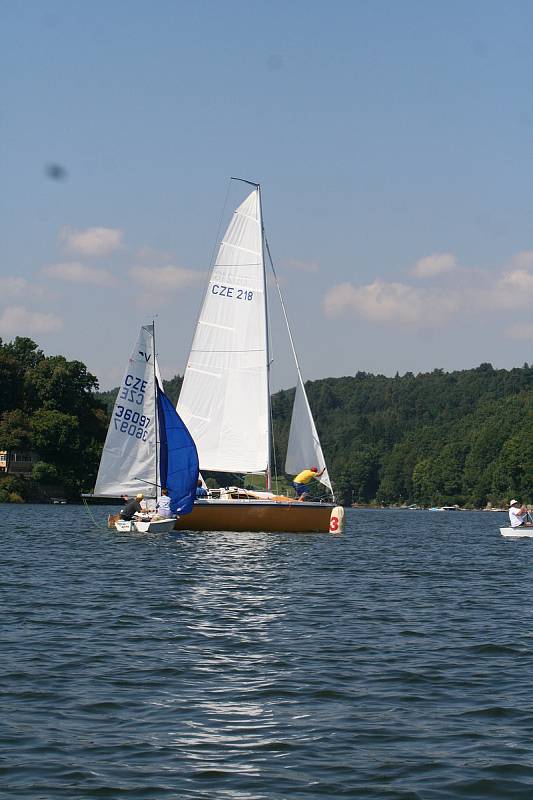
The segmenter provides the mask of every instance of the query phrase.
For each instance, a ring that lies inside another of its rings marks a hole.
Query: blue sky
[[[261,181],[266,225],[305,378],[351,375],[360,370],[388,374],[474,367],[485,360],[507,368],[533,360],[533,240],[531,220],[533,133],[533,6],[530,2],[374,0],[300,1],[90,2],[0,2],[0,244],[0,336],[30,335],[45,351],[83,360],[107,388],[118,383],[139,326],[157,314],[160,365],[166,378],[184,370],[221,217],[242,199],[242,189],[227,182],[231,174]],[[295,385],[278,309],[273,307],[274,357],[272,388]],[[56,181],[45,172],[49,164],[61,164],[67,175]]]

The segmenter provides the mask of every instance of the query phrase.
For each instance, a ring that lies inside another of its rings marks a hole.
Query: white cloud
[[[21,306],[12,306],[4,309],[0,315],[0,335],[31,335],[49,333],[62,329],[63,324],[62,320],[54,314],[47,314],[39,312],[33,312]]]
[[[44,287],[36,285],[21,277],[9,276],[5,277],[0,277],[0,299],[5,300],[20,297],[28,298],[29,297],[34,297],[42,298],[48,296],[49,292]]]
[[[50,278],[56,279],[79,284],[87,284],[101,286],[112,286],[117,284],[116,280],[112,274],[106,270],[89,267],[79,262],[67,262],[48,266],[42,270],[43,274]]]
[[[533,270],[533,251],[522,251],[514,255],[511,259],[509,266],[511,269],[528,270]]]
[[[163,293],[185,288],[204,278],[203,273],[197,271],[169,265],[162,267],[151,267],[138,266],[131,269],[130,274],[134,281],[139,284],[142,288],[154,292]]]
[[[518,269],[504,272],[498,287],[501,291],[515,293],[515,299],[518,303],[521,294],[530,294],[527,298],[527,303],[531,304],[531,297],[533,289],[533,273],[528,272],[524,269]]]
[[[395,324],[419,327],[434,327],[440,325],[460,309],[462,302],[461,296],[456,292],[441,290],[428,290],[399,283],[389,283],[378,279],[371,284],[360,286],[344,283],[331,288],[324,298],[324,308],[327,316],[336,317],[346,312],[351,312],[364,319],[374,322]]]
[[[508,264],[486,294],[485,303],[488,307],[507,310],[529,309],[531,307],[533,290],[533,251],[524,251],[513,256]]]
[[[78,231],[65,226],[60,230],[59,237],[59,241],[67,251],[83,256],[89,257],[94,256],[106,256],[122,247],[123,230],[101,227],[93,227]]]
[[[505,331],[507,336],[519,339],[531,338],[532,325],[515,318],[517,314],[531,308],[533,293],[533,251],[524,251],[515,255],[499,273],[480,269],[460,269],[461,283],[448,288],[440,287],[423,287],[377,279],[373,283],[361,286],[345,283],[331,287],[324,297],[323,305],[326,316],[333,318],[347,313],[375,323],[405,325],[420,328],[436,327],[442,325],[455,315],[461,312],[469,316],[477,313],[501,311],[514,313],[514,324]],[[458,268],[455,257],[450,253],[433,255],[419,261],[412,273],[420,277],[431,277],[445,271]]]
[[[441,274],[455,270],[457,267],[456,257],[450,253],[435,253],[417,261],[411,271],[412,275],[419,278],[429,278]]]
[[[20,295],[25,293],[28,288],[28,283],[24,278],[18,277],[6,277],[4,278],[0,277],[0,295],[3,299]]]

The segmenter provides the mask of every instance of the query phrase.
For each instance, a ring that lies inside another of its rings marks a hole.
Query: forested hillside
[[[533,499],[533,368],[527,365],[511,370],[496,370],[489,364],[482,364],[476,369],[447,373],[437,369],[430,373],[393,377],[360,373],[355,376],[309,382],[306,388],[338,499],[345,503],[383,503],[456,504],[483,507],[489,502],[499,504],[515,494],[528,501]],[[274,436],[277,471],[283,472],[294,394],[294,390],[277,392],[273,397]],[[178,375],[164,386],[172,401],[177,401],[182,380]],[[116,391],[105,398],[112,405]]]
[[[353,377],[319,380],[307,384],[308,395],[338,499],[345,503],[382,503],[457,504],[477,507],[505,502],[512,495],[531,503],[533,499],[533,366],[498,371],[487,363],[475,369],[448,373],[438,370],[424,374],[389,377],[360,373]],[[33,472],[34,484],[61,483],[71,495],[92,488],[116,390],[99,394],[97,381],[80,361],[68,361],[62,356],[45,357],[33,340],[19,337],[12,342],[0,344],[0,450],[31,450],[39,456]],[[282,474],[291,416],[294,390],[277,392],[273,397],[275,452],[278,472]],[[176,403],[182,383],[180,375],[165,383],[165,392]],[[0,500],[5,499],[9,486],[5,478],[0,483]],[[24,496],[24,487],[17,478],[16,490]]]
[[[359,373],[354,377],[322,380],[307,384],[310,403],[337,492],[345,503],[378,501],[384,503],[457,504],[483,507],[487,502],[500,503],[514,494],[530,502],[533,498],[533,366],[497,371],[488,363],[475,369],[449,373],[438,370],[426,374],[397,376],[393,378]],[[293,391],[278,393],[274,399],[278,453],[284,452],[288,436]]]
[[[71,498],[93,485],[107,426],[107,415],[104,407],[94,395],[99,383],[81,361],[69,361],[62,356],[46,356],[30,338],[16,337],[13,342],[3,343],[0,338],[0,450],[29,453],[37,456],[31,479],[5,476],[0,483],[0,501],[8,499],[39,499],[43,486],[58,487]]]

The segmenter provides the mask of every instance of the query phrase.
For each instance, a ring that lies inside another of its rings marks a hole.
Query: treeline
[[[325,454],[338,497],[342,502],[417,503],[424,505],[456,504],[480,508],[489,503],[499,505],[514,495],[530,503],[533,499],[533,367],[526,365],[510,370],[496,370],[488,363],[475,369],[446,373],[441,370],[415,375],[410,373],[392,378],[361,373],[353,377],[315,381],[306,386]],[[289,430],[293,391],[285,391],[274,396],[274,415],[276,420],[278,460],[285,451]]]
[[[417,503],[425,506],[456,504],[478,508],[490,503],[500,506],[514,494],[529,502],[533,502],[533,366],[498,371],[486,363],[475,369],[446,373],[440,369],[417,375],[410,373],[392,378],[359,372],[356,376],[308,382],[306,387],[337,498],[342,503]],[[274,443],[277,472],[283,474],[294,394],[292,389],[273,394]],[[182,379],[178,376],[165,384],[165,390],[174,402],[178,400]],[[106,398],[112,408],[115,391]],[[313,494],[319,496],[321,489],[315,484]]]
[[[424,505],[462,505],[483,508],[488,502],[498,506],[514,495],[527,502],[533,502],[533,366],[498,371],[487,363],[475,369],[448,373],[438,370],[424,374],[389,377],[360,373],[352,377],[314,381],[305,385],[338,500],[344,503],[416,503]],[[116,390],[99,393],[97,380],[80,361],[68,361],[62,356],[45,356],[32,339],[18,337],[12,342],[0,344],[0,449],[37,453],[31,481],[0,481],[0,502],[10,494],[28,496],[44,485],[60,484],[69,496],[92,490]],[[273,395],[274,439],[277,471],[282,475],[295,390],[286,390]],[[183,378],[177,376],[163,385],[172,402],[177,402]]]
[[[30,338],[18,337],[4,344],[0,338],[0,449],[37,455],[31,476],[25,479],[15,475],[3,477],[0,483],[0,501],[25,499],[38,500],[46,497],[47,490],[59,490],[72,499],[93,486],[107,427],[108,419],[105,407],[96,396],[98,381],[81,361],[69,361],[62,356],[46,356]]]

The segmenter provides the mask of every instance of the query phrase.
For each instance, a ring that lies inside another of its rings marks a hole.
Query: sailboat
[[[177,410],[197,445],[201,471],[236,474],[262,473],[265,477],[266,492],[253,492],[234,487],[211,492],[207,499],[198,499],[187,518],[177,520],[176,529],[215,531],[260,531],[323,532],[342,529],[343,509],[335,505],[330,479],[307,397],[284,305],[264,231],[260,184],[242,181],[252,187],[245,200],[238,206],[220,243],[208,283],[182,384]],[[266,261],[267,255],[275,277],[298,377],[285,468],[293,475],[316,463],[321,482],[331,494],[332,502],[323,503],[300,501],[272,493],[272,417],[270,407],[270,353]]]
[[[168,519],[136,518],[130,521],[120,519],[118,515],[109,518],[110,526],[121,532],[166,533],[174,528],[176,517],[190,513],[194,502],[199,471],[197,450],[190,434],[168,397],[164,393],[156,357],[155,342],[155,328],[153,324],[142,326],[134,346],[115,402],[101,458],[93,497],[134,497],[140,492],[149,503],[153,505],[162,487],[167,489],[172,517]]]

